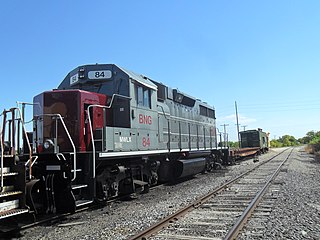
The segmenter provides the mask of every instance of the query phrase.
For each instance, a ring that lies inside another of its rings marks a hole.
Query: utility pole
[[[224,128],[224,147],[226,147],[226,133],[227,135],[226,130],[226,126],[229,126],[229,124],[224,124],[219,126],[223,126]]]
[[[237,103],[235,100],[235,105],[236,115],[237,129],[238,140],[239,148],[241,148],[240,140],[239,127],[238,112],[237,107]]]
[[[243,125],[245,126],[241,126],[243,127],[243,131],[245,131],[245,129],[247,126],[248,125]]]

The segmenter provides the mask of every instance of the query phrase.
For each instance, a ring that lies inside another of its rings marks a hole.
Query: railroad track
[[[273,210],[270,206],[275,199],[271,192],[279,191],[279,186],[274,186],[270,188],[271,182],[275,179],[284,163],[288,160],[294,148],[283,151],[252,169],[244,173],[228,182],[182,209],[132,237],[131,240],[146,239],[175,239],[186,240],[197,239],[206,240],[229,239],[236,239],[239,234],[254,211],[257,213],[258,218],[264,218]],[[258,205],[264,195],[269,190],[270,193],[264,200],[264,204]]]

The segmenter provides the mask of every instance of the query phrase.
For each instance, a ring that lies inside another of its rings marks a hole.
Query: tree
[[[282,147],[282,143],[279,141],[275,139],[274,139],[270,141],[270,146],[271,148],[275,148]]]
[[[310,131],[306,133],[306,137],[305,135],[304,137],[300,139],[300,142],[304,144],[308,144],[314,137],[316,135],[315,131]]]
[[[294,146],[298,145],[298,141],[295,138],[295,137],[289,135],[285,135],[281,137],[280,137],[278,141],[283,144],[281,145],[284,147]]]

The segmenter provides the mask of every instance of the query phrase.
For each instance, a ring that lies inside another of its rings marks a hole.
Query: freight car
[[[240,132],[240,148],[229,149],[228,151],[225,151],[224,158],[224,164],[232,164],[236,161],[242,159],[249,158],[247,157],[257,156],[268,151],[269,149],[269,134],[265,132],[263,132],[260,128],[257,130],[249,130]]]
[[[240,132],[241,142],[241,147],[244,148],[259,148],[259,151],[261,151],[261,153],[267,152],[269,149],[269,137],[268,133],[265,132],[264,133],[260,127],[258,130],[249,130]]]
[[[0,220],[30,211],[37,214],[74,212],[76,208],[96,201],[103,202],[112,197],[140,192],[147,192],[149,187],[163,181],[168,181],[210,170],[221,163],[222,150],[217,148],[215,111],[213,107],[176,89],[171,88],[142,75],[132,72],[113,64],[97,64],[80,66],[71,71],[55,90],[43,92],[33,98],[33,133],[27,133],[24,127],[24,111],[14,108],[3,112],[3,125],[1,133],[1,171]],[[23,144],[19,142],[20,137],[24,139]]]

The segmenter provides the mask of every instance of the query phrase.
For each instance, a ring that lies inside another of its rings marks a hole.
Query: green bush
[[[312,148],[314,153],[316,153],[320,151],[320,138],[319,136],[315,136],[309,143],[309,144]]]

